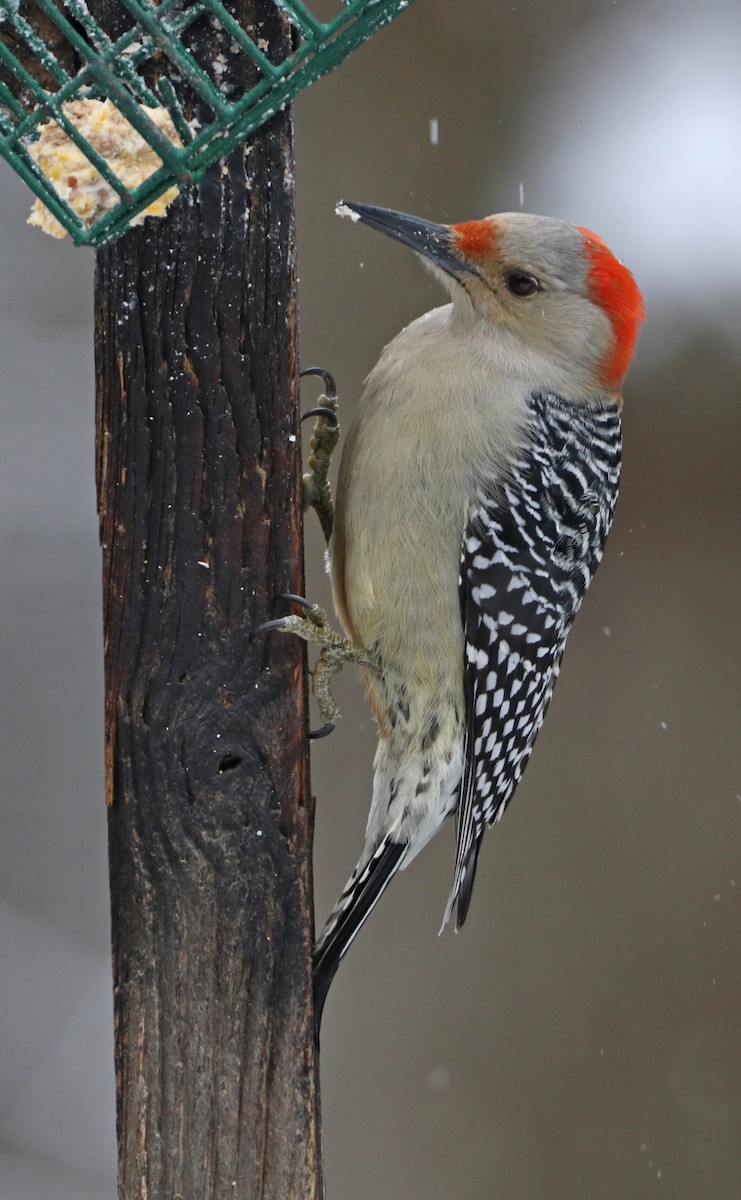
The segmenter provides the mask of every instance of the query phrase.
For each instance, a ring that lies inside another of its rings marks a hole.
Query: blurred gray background
[[[453,222],[522,207],[591,226],[631,266],[646,294],[649,318],[626,389],[624,488],[606,558],[572,636],[561,681],[528,773],[505,820],[485,841],[472,911],[463,933],[437,936],[452,872],[453,828],[439,836],[388,893],[345,963],[328,1001],[323,1037],[323,1107],[329,1200],[654,1200],[737,1200],[741,1193],[741,753],[739,742],[741,213],[741,13],[735,0],[526,0],[503,4],[418,0],[407,13],[296,103],[302,360],[333,369],[347,419],[381,346],[414,316],[444,299],[410,253],[332,213],[340,196]],[[2,643],[0,758],[0,1200],[114,1200],[113,1082],[105,828],[102,781],[102,673],[99,563],[93,477],[92,252],[53,242],[24,224],[30,196],[6,166],[0,170],[0,636]],[[337,689],[345,720],[313,753],[313,785],[318,798],[316,881],[317,920],[326,916],[357,857],[369,799],[374,732],[358,682],[347,670]],[[320,535],[312,522],[307,536],[308,594],[328,603]]]

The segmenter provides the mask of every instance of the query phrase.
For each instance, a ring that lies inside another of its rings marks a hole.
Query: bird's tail
[[[460,930],[465,922],[469,908],[475,879],[477,862],[483,835],[483,829],[473,838],[462,857],[460,853],[455,867],[453,884],[446,908],[440,932],[442,934],[449,921],[457,900],[456,930]]]
[[[402,863],[409,850],[408,844],[393,841],[389,833],[381,842],[367,863],[353,873],[315,946],[313,959],[314,967],[314,1009],[315,1031],[318,1042],[322,1013],[328,991],[339,965],[352,942]]]

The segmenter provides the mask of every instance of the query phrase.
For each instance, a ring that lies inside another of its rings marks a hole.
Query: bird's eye
[[[541,286],[537,279],[525,271],[519,270],[515,270],[508,273],[505,278],[505,282],[508,289],[511,293],[518,297],[529,297],[534,295],[541,290]]]

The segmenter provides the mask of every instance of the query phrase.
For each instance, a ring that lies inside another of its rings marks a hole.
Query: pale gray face
[[[447,286],[457,307],[470,306],[473,315],[509,349],[512,358],[520,357],[526,362],[536,359],[543,370],[552,365],[560,377],[572,373],[575,391],[594,391],[605,387],[603,368],[616,337],[609,317],[593,299],[589,290],[590,263],[586,252],[584,235],[577,227],[552,218],[512,212],[450,227],[450,236],[460,256],[460,270],[448,274]]]
[[[642,308],[640,295],[630,275],[595,236],[568,223],[553,218],[521,213],[506,213],[450,226],[437,224],[389,210],[360,205],[344,205],[354,217],[415,249],[449,290],[459,321],[478,324],[478,336],[496,344],[501,360],[514,370],[521,361],[523,374],[570,383],[573,394],[585,395],[599,391],[617,392],[630,359]],[[626,304],[633,308],[626,324],[614,303],[621,303],[624,291]],[[600,281],[596,286],[594,274],[595,256],[599,258]]]
[[[582,297],[587,297],[588,262],[585,253],[584,234],[573,225],[553,218],[520,213],[504,213],[482,220],[451,226],[451,233],[465,264],[487,281],[495,291],[500,287],[522,299],[534,295],[517,276],[523,274],[528,276],[541,292],[566,291]]]

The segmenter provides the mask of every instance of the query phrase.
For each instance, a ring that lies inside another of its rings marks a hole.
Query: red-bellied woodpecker
[[[448,288],[452,302],[415,320],[387,346],[369,377],[342,454],[330,555],[334,602],[347,636],[347,655],[361,662],[379,733],[372,801],[361,857],[315,948],[315,999],[318,1021],[329,984],[351,941],[397,870],[406,866],[451,815],[457,813],[457,851],[446,922],[456,901],[458,928],[468,912],[480,843],[486,826],[500,819],[524,771],[552,694],[568,632],[602,554],[617,497],[621,448],[621,390],[643,315],[642,297],[632,277],[595,234],[559,220],[515,212],[445,227],[389,210],[354,204],[339,206],[342,212],[414,248]]]

